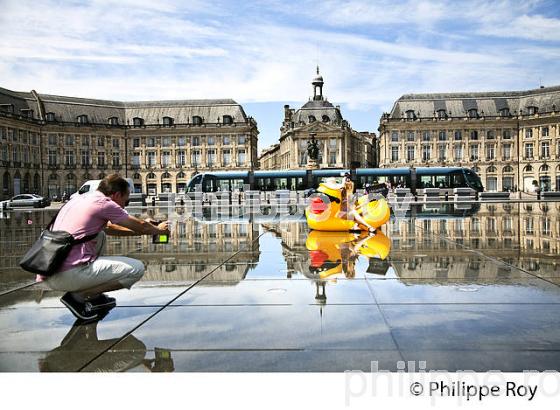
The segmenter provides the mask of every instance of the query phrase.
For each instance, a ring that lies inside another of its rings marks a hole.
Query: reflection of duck
[[[355,206],[345,212],[344,205],[343,191],[337,184],[321,183],[316,191],[320,194],[311,198],[309,205],[306,209],[305,213],[308,225],[312,230],[327,231],[348,231],[357,229],[366,230],[368,225],[373,228],[378,228],[386,223],[390,218],[390,207],[385,199],[374,200],[370,201],[367,195],[362,196],[356,201]]]
[[[119,342],[119,338],[99,340],[97,334],[98,321],[90,324],[82,325],[75,323],[61,342],[60,346],[47,353],[45,357],[39,360],[39,370],[43,372],[70,372],[79,370],[88,360],[92,359],[100,352],[104,352],[83,370],[93,372],[119,372],[129,370],[141,364],[151,371],[174,371],[173,361],[168,350],[155,348],[155,360],[144,359],[147,351],[143,342],[130,335]],[[118,342],[114,349],[110,348]]]
[[[389,254],[391,246],[391,241],[381,231],[372,236],[362,235],[357,235],[346,232],[332,232],[312,231],[308,236],[306,243],[306,247],[309,251],[310,263],[309,269],[313,279],[323,279],[343,272],[347,278],[355,277],[355,264],[356,260],[359,255],[382,260],[386,259]]]

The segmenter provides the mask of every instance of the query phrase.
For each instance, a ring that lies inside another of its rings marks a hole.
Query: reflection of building
[[[256,166],[258,129],[256,122],[246,115],[242,107],[233,100],[204,100],[121,102],[47,95],[30,92],[16,92],[0,88],[0,166],[5,169],[0,170],[0,198],[5,199],[15,194],[33,192],[50,195],[73,192],[87,179],[97,179],[114,172],[133,178],[135,185],[147,193],[180,192],[194,172],[206,170],[229,170],[250,169]]]
[[[560,87],[549,87],[533,90],[515,92],[420,94],[404,95],[396,101],[390,113],[383,114],[379,127],[380,167],[423,166],[464,166],[474,168],[481,177],[486,190],[492,191],[518,188],[526,190],[534,179],[540,182],[541,188],[560,190]]]
[[[313,98],[297,110],[292,109],[286,104],[284,108],[284,116],[279,143],[264,150],[259,158],[260,169],[302,169],[306,167],[307,161],[307,144],[310,138],[310,134],[315,134],[319,146],[320,154],[318,164],[322,168],[376,167],[374,151],[376,137],[374,133],[354,131],[348,122],[343,119],[339,106],[333,106],[323,95],[323,79],[317,68],[317,76],[312,82],[314,93]]]

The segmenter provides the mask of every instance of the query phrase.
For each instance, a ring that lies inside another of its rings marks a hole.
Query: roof
[[[314,116],[317,121],[322,121],[323,116],[327,116],[329,118],[329,122],[340,122],[343,118],[339,108],[334,106],[327,100],[310,100],[294,113],[293,120],[296,124],[302,122],[309,123],[309,116]]]
[[[90,123],[106,124],[109,117],[117,117],[120,124],[132,123],[135,117],[143,118],[146,125],[161,123],[164,116],[171,117],[178,124],[191,123],[193,115],[203,117],[203,122],[212,123],[221,122],[225,114],[233,117],[233,122],[247,122],[248,119],[241,105],[231,99],[172,100],[150,101],[133,101],[127,102],[73,97],[45,94],[38,94],[39,101],[43,105],[45,113],[53,112],[57,121],[68,122],[75,122],[77,117],[81,115],[87,115]],[[30,108],[34,110],[34,117],[39,118],[38,102],[31,92],[19,92],[0,88],[0,104],[11,104],[15,106],[14,112],[18,113],[21,108]]]
[[[499,116],[500,110],[508,108],[511,113],[521,110],[526,111],[528,107],[535,106],[541,112],[549,112],[560,107],[560,86],[554,86],[522,91],[486,92],[464,93],[407,94],[400,97],[395,103],[390,114],[390,118],[399,119],[409,110],[414,111],[417,117],[430,117],[439,110],[445,110],[448,116],[458,117],[463,116],[471,109],[476,109],[480,115],[483,111],[485,116]]]

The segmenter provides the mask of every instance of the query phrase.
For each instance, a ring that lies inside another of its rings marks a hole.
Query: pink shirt
[[[68,232],[73,235],[75,239],[80,239],[86,236],[101,232],[105,227],[108,221],[117,224],[123,221],[128,217],[128,213],[112,200],[99,191],[97,191],[92,194],[84,196],[78,196],[68,202],[60,211],[53,225],[52,230],[62,230]],[[81,264],[87,263],[96,259],[96,240],[92,240],[81,244],[75,245],[72,249],[59,270],[61,272]]]

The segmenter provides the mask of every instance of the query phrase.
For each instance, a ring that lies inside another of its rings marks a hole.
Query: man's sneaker
[[[87,302],[82,302],[78,301],[74,298],[70,292],[67,292],[60,300],[77,318],[83,320],[87,321],[94,320],[98,318],[98,314],[92,308],[91,303]]]
[[[90,299],[86,300],[86,305],[88,302],[91,306],[91,310],[93,311],[111,309],[116,306],[116,299],[108,296],[102,293]]]

